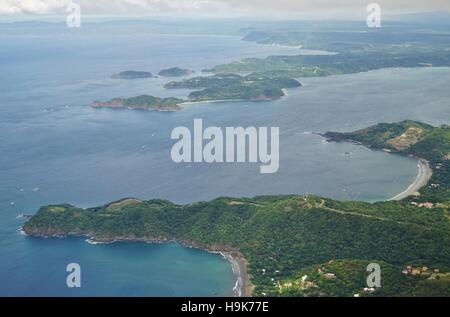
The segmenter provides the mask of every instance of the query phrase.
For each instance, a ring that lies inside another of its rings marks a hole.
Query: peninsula
[[[450,296],[450,223],[449,219],[450,197],[450,126],[435,127],[414,121],[404,121],[399,123],[381,124],[351,133],[331,132],[324,134],[330,141],[346,141],[359,142],[374,149],[387,149],[402,155],[411,155],[428,160],[433,171],[430,183],[421,189],[419,194],[402,200],[371,203],[355,201],[339,201],[311,195],[267,196],[248,198],[218,198],[211,201],[180,205],[164,200],[141,200],[128,198],[102,206],[84,209],[67,204],[44,206],[23,225],[25,234],[45,237],[86,236],[96,241],[139,241],[158,242],[175,241],[183,245],[224,252],[243,265],[238,277],[244,279],[242,295],[271,296],[419,296],[423,295]],[[379,289],[368,289],[365,284],[366,265],[372,262],[380,263],[383,271],[383,287]]]
[[[396,32],[385,30],[378,32],[368,32],[364,30],[357,32],[343,32],[339,30],[333,31],[315,32],[305,31],[252,31],[245,36],[244,40],[264,44],[275,44],[296,47],[300,46],[305,49],[333,52],[332,54],[277,56],[270,56],[263,58],[246,58],[229,63],[215,66],[211,69],[205,69],[204,72],[221,73],[258,74],[262,76],[286,76],[292,78],[325,76],[356,73],[385,68],[400,67],[431,67],[450,66],[450,56],[448,52],[450,45],[450,37],[435,33],[430,33],[407,30]]]
[[[439,127],[434,127],[430,125],[419,122],[408,120],[396,123],[381,123],[355,132],[345,133],[329,132],[322,135],[330,141],[346,141],[360,143],[372,149],[385,151],[390,153],[413,157],[418,159],[419,167],[419,176],[414,183],[415,186],[393,198],[405,198],[412,195],[409,200],[425,202],[450,202],[450,191],[449,187],[450,177],[450,126],[446,125]],[[427,184],[429,180],[431,184]]]

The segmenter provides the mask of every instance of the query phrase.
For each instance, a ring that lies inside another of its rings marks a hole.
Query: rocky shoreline
[[[252,296],[253,286],[250,281],[251,276],[247,272],[248,262],[241,252],[225,245],[208,245],[180,239],[172,239],[161,237],[156,238],[152,237],[134,237],[130,236],[110,238],[111,237],[97,237],[92,234],[87,234],[71,232],[46,232],[46,233],[31,231],[23,227],[19,231],[23,234],[29,236],[41,238],[54,238],[81,237],[86,238],[85,242],[92,244],[110,244],[118,242],[138,242],[159,244],[166,243],[176,243],[188,248],[193,248],[203,250],[212,253],[217,253],[219,254],[230,263],[235,279],[235,285],[233,288],[234,297],[248,297]]]

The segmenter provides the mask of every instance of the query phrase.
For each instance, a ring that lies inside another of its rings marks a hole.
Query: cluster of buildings
[[[439,273],[439,269],[436,269],[432,270],[425,266],[421,267],[413,267],[408,265],[402,272],[403,274],[407,275],[420,276],[425,274],[428,275],[438,274]]]

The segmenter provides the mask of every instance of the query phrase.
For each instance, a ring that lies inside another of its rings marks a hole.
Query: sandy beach
[[[215,100],[197,101],[189,101],[183,102],[178,104],[178,106],[184,107],[185,106],[195,105],[202,104],[218,103],[225,102],[235,102],[248,101],[244,99],[227,99],[229,100],[223,99],[225,100]]]
[[[253,287],[250,281],[250,277],[247,273],[247,262],[245,258],[240,253],[236,252],[220,252],[224,258],[230,262],[232,269],[234,275],[236,279],[235,286],[233,287],[233,291],[236,297],[247,297],[251,296],[252,291]]]
[[[407,189],[388,200],[401,200],[407,197],[412,195],[417,192],[424,186],[427,184],[430,179],[432,175],[432,171],[429,165],[428,161],[427,161],[423,159],[418,159],[418,174],[415,180]]]
[[[221,103],[224,102],[250,102],[267,101],[271,101],[276,100],[281,98],[277,98],[273,99],[268,98],[266,99],[257,100],[241,99],[230,99],[216,100],[196,101],[188,101],[180,103],[177,105],[183,108],[186,106],[189,106],[201,104]]]

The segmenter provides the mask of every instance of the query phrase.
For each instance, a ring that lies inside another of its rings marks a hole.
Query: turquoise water
[[[162,96],[185,96],[189,91],[164,91],[165,78],[125,81],[108,79],[112,73],[128,69],[147,70],[156,73],[161,69],[172,66],[186,67],[197,71],[244,56],[299,53],[293,49],[242,42],[238,37],[208,36],[140,35],[126,36],[97,35],[13,36],[1,34],[0,49],[0,136],[0,295],[136,295],[140,296],[231,295],[234,281],[230,265],[219,255],[182,247],[176,244],[158,245],[138,243],[117,243],[109,245],[90,245],[82,239],[39,239],[22,236],[18,231],[24,220],[16,218],[19,213],[34,213],[40,205],[66,202],[85,207],[103,204],[123,197],[164,198],[180,203],[211,199],[220,196],[251,196],[265,194],[290,194],[313,193],[340,199],[358,199],[373,201],[389,198],[406,188],[416,178],[417,168],[414,160],[372,151],[356,145],[328,143],[310,132],[348,131],[381,121],[396,121],[408,118],[434,123],[448,123],[450,93],[447,87],[450,69],[381,70],[373,72],[324,78],[302,79],[305,87],[288,91],[288,97],[272,102],[229,102],[193,105],[178,113],[93,109],[88,106],[92,100],[147,93]],[[272,176],[259,174],[259,164],[176,165],[170,159],[170,131],[177,126],[192,126],[193,118],[202,118],[205,126],[280,126],[280,171]],[[65,287],[65,266],[72,262],[80,263],[82,270],[82,288],[75,290]]]
[[[24,240],[27,253],[24,259],[9,266],[8,273],[16,275],[14,279],[8,278],[2,280],[1,295],[48,296],[191,296],[233,296],[234,278],[229,266],[220,255],[207,253],[200,250],[186,248],[174,243],[168,244],[122,243],[89,245],[82,239],[44,239],[28,238]],[[66,283],[67,274],[65,269],[68,263],[77,262],[81,268],[81,288],[67,288]],[[21,251],[16,249],[16,253]]]

